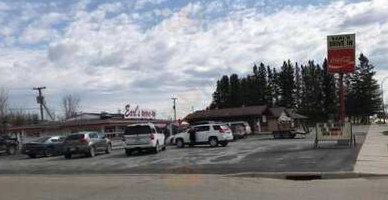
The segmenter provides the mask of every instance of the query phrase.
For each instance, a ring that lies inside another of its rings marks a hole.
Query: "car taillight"
[[[151,140],[154,140],[155,139],[154,134],[151,134],[150,137]]]
[[[219,133],[222,133],[220,134],[225,133],[226,130],[222,129],[219,129]]]
[[[84,138],[80,138],[79,141],[81,143],[87,143],[87,140]]]

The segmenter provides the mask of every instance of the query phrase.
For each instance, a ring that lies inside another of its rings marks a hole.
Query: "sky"
[[[42,85],[48,88],[43,91],[48,107],[57,115],[62,115],[61,100],[64,95],[70,94],[80,96],[80,110],[84,112],[114,112],[123,111],[125,104],[138,105],[142,108],[157,110],[157,118],[168,118],[172,116],[172,97],[177,97],[177,114],[179,119],[192,111],[206,108],[211,103],[211,96],[217,81],[222,75],[236,73],[241,76],[248,74],[252,69],[253,64],[262,62],[273,67],[280,67],[284,60],[289,60],[303,64],[310,60],[321,63],[326,55],[326,36],[333,34],[356,33],[357,53],[364,53],[375,67],[377,73],[376,78],[380,81],[388,75],[388,0],[357,1],[347,0],[336,1],[322,0],[193,0],[148,0],[114,1],[60,1],[38,0],[33,1],[3,0],[0,3],[0,86],[8,90],[10,108],[15,109],[22,108],[27,111],[37,112],[39,107],[35,100],[37,92],[31,89]]]

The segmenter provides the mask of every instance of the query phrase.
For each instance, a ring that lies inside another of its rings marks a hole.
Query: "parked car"
[[[208,124],[193,126],[194,129],[196,133],[196,145],[199,144],[208,144],[213,147],[215,147],[219,145],[223,146],[227,146],[229,141],[233,141],[233,137],[232,132],[229,127],[223,124],[220,124],[217,123],[213,124]],[[186,131],[175,135],[175,143],[178,148],[182,148],[186,145],[190,144],[190,140],[189,133]]]
[[[84,154],[90,157],[94,157],[98,152],[104,152],[108,154],[112,151],[112,146],[111,141],[107,138],[105,134],[103,134],[96,132],[81,132],[67,136],[64,142],[63,152],[64,156],[67,160],[71,158],[73,154]]]
[[[14,155],[17,151],[19,142],[18,144],[18,142],[16,138],[12,138],[6,135],[1,135],[0,138],[0,154],[5,153],[9,154],[10,155]]]
[[[175,135],[171,135],[167,137],[166,140],[166,145],[175,145]]]
[[[124,145],[126,155],[129,156],[131,155],[133,151],[151,150],[153,153],[157,153],[161,150],[166,150],[165,136],[158,127],[151,123],[143,123],[141,124],[136,124],[127,126],[124,133],[123,138],[123,147]]]
[[[251,128],[250,127],[248,123],[244,121],[237,121],[233,122],[228,122],[224,123],[227,124],[231,129],[233,133],[234,138],[236,139],[240,139],[246,137],[248,135],[252,134]]]
[[[23,144],[21,152],[24,154],[28,155],[30,158],[34,158],[38,155],[49,156],[56,155],[60,155],[62,152],[62,146],[64,141],[66,137],[64,136],[43,136],[31,142],[30,142]]]

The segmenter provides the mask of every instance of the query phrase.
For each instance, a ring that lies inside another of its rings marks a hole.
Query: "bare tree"
[[[70,94],[66,94],[62,99],[62,104],[64,112],[64,115],[65,119],[70,119],[68,118],[74,117],[76,116],[79,108],[80,97],[79,96],[75,96]]]
[[[8,112],[8,91],[3,88],[0,88],[0,131],[1,133],[5,133],[6,129],[7,120],[6,119]]]

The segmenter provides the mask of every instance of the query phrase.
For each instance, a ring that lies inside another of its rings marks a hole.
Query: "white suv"
[[[166,147],[165,142],[165,136],[162,132],[158,127],[151,123],[145,123],[143,124],[136,124],[127,126],[124,133],[123,138],[123,147],[124,145],[126,156],[130,156],[134,150],[140,151],[143,150],[150,150],[154,153],[158,153],[161,150],[165,150]]]
[[[233,137],[232,132],[228,126],[223,124],[203,124],[205,125],[201,125],[193,126],[193,127],[196,133],[196,143],[194,144],[208,144],[213,147],[217,147],[219,143],[221,146],[225,146],[229,143],[228,142],[233,140]],[[178,148],[183,148],[186,144],[190,144],[190,136],[188,132],[186,131],[175,135],[175,143]]]
[[[243,138],[247,136],[248,135],[252,134],[252,132],[249,124],[245,121],[236,121],[234,122],[228,122],[224,123],[227,124],[231,129],[236,140],[238,138]]]

